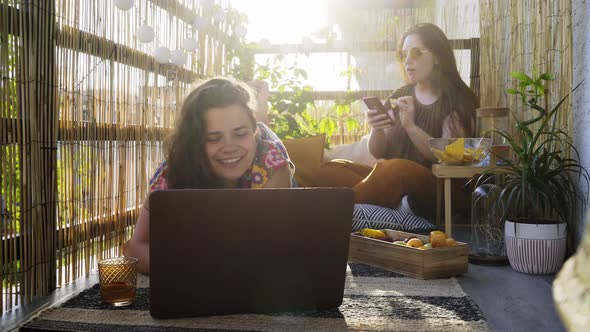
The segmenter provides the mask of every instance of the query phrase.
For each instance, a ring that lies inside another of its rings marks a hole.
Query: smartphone
[[[372,110],[376,110],[380,113],[388,115],[389,118],[393,121],[393,120],[385,108],[385,107],[379,98],[374,96],[369,96],[367,97],[363,97],[362,99],[368,109]]]
[[[368,109],[380,111],[378,112],[382,113],[387,113],[387,111],[385,107],[379,98],[374,96],[370,96],[366,97],[363,97],[362,99]]]

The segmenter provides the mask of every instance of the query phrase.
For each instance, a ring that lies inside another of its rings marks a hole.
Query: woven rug
[[[257,331],[298,330],[314,331],[319,330],[428,331],[487,331],[488,327],[482,312],[469,296],[463,292],[456,279],[419,280],[359,264],[349,264],[343,303],[339,308],[329,310],[294,312],[265,315],[258,314],[217,316],[182,319],[153,319],[149,313],[149,280],[143,275],[138,280],[137,298],[132,305],[122,308],[117,308],[101,304],[98,284],[84,291],[57,307],[45,310],[22,327],[20,331],[103,331],[107,332],[128,331]]]

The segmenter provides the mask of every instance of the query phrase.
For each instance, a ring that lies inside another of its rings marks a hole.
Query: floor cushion
[[[283,142],[291,160],[295,166],[295,176],[298,186],[303,187],[308,187],[317,186],[316,182],[317,172],[323,159],[325,140],[325,134],[302,138],[292,139],[284,139]]]
[[[396,209],[392,209],[370,204],[355,204],[353,212],[353,232],[363,228],[382,229],[389,229],[414,233],[427,233],[437,228],[436,226],[425,219],[412,213],[404,202]]]

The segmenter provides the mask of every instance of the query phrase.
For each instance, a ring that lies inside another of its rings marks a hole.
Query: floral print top
[[[289,167],[291,178],[291,184],[293,181],[294,165],[290,160],[287,152],[282,142],[271,129],[262,123],[258,123],[257,146],[257,151],[252,166],[239,180],[239,188],[263,188],[275,172],[286,165]],[[157,169],[149,184],[149,191],[169,189],[166,176],[168,165],[166,160]]]

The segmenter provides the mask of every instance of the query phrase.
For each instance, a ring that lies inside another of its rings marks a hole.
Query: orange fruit
[[[436,230],[437,231],[434,231],[430,232],[429,237],[429,242],[432,242],[432,238],[436,235],[440,235],[444,236],[445,239],[447,236],[444,232]]]
[[[457,241],[452,238],[447,238],[446,241],[447,246],[451,247],[456,245],[457,243]]]
[[[432,236],[430,242],[431,243],[433,247],[446,247],[447,245],[447,240],[446,235],[442,234],[436,234]]]
[[[417,248],[418,248],[424,245],[422,241],[423,240],[421,240],[417,238],[411,238],[406,244],[406,246]]]

